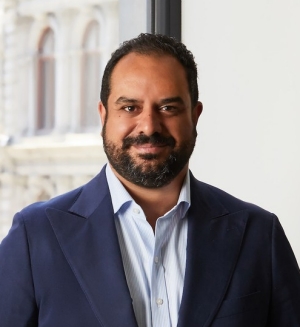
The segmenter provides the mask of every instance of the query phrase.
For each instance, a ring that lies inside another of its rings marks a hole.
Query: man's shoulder
[[[274,214],[257,205],[250,202],[245,201],[217,187],[198,180],[194,178],[193,189],[192,187],[192,192],[197,192],[199,197],[205,197],[205,200],[211,203],[216,202],[226,208],[229,213],[232,213],[246,210],[251,213],[261,216],[261,215],[266,216],[273,217]]]
[[[98,194],[101,187],[101,181],[105,175],[101,172],[85,184],[77,188],[60,195],[58,195],[46,201],[42,201],[33,203],[27,206],[20,211],[20,215],[21,215],[26,219],[34,219],[34,217],[41,217],[46,215],[46,210],[49,208],[65,212],[70,210],[81,196],[88,200],[89,194],[93,194],[97,192]],[[88,203],[85,204],[88,206]]]
[[[48,200],[43,201],[35,202],[23,208],[20,212],[22,215],[27,216],[32,214],[32,213],[36,214],[44,212],[46,208],[51,207],[56,209],[59,210],[65,211],[69,209],[76,200],[80,194],[84,186],[80,186],[80,187],[62,194],[56,196]]]

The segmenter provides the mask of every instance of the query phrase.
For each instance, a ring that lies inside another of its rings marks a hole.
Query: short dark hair
[[[112,72],[119,60],[130,53],[136,53],[144,55],[149,55],[153,54],[160,55],[169,55],[177,59],[182,65],[185,70],[190,94],[192,107],[196,106],[198,99],[197,67],[193,55],[186,47],[183,43],[179,42],[174,38],[159,34],[142,33],[137,37],[128,41],[123,42],[117,50],[113,52],[111,57],[107,64],[103,74],[100,98],[105,108],[107,109],[108,98],[111,92],[110,83]]]

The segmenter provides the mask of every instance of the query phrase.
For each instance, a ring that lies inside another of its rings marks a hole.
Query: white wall
[[[130,39],[136,37],[141,33],[147,32],[147,0],[119,0],[119,39],[120,43]]]
[[[255,203],[278,215],[300,264],[300,215],[299,211],[300,197],[300,32],[300,2],[296,0],[275,1],[261,0],[244,1],[236,0],[203,0],[199,1],[185,0],[183,4],[183,41],[194,54],[199,66],[199,78],[200,99],[204,105],[204,111],[198,126],[198,144],[191,163],[191,167],[197,177],[204,181],[215,185],[244,200]]]

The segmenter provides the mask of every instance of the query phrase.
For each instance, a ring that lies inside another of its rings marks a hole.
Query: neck
[[[136,203],[140,205],[144,212],[146,216],[147,220],[154,230],[157,219],[173,208],[177,203],[184,179],[188,170],[188,165],[186,165],[182,171],[167,185],[159,188],[147,188],[140,186],[134,184],[125,179],[116,172],[113,167],[111,167],[113,171],[118,178],[135,201]]]

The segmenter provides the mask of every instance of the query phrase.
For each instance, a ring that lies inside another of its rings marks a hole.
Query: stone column
[[[16,16],[15,5],[14,1],[6,1],[5,5],[5,9],[3,17],[3,46],[5,50],[3,54],[3,78],[2,82],[3,88],[3,102],[4,116],[3,123],[5,128],[5,133],[9,135],[14,135],[16,127],[14,123],[16,110],[15,104],[16,94],[16,73],[15,69],[16,65],[16,52],[17,48],[16,39]]]
[[[69,39],[72,32],[70,27],[72,22],[72,11],[65,10],[56,14],[59,29],[55,35],[55,46],[56,50],[55,57],[55,123],[55,132],[59,134],[65,133],[70,130],[71,120],[70,100],[73,96],[73,92],[71,92],[70,69],[70,44]]]

